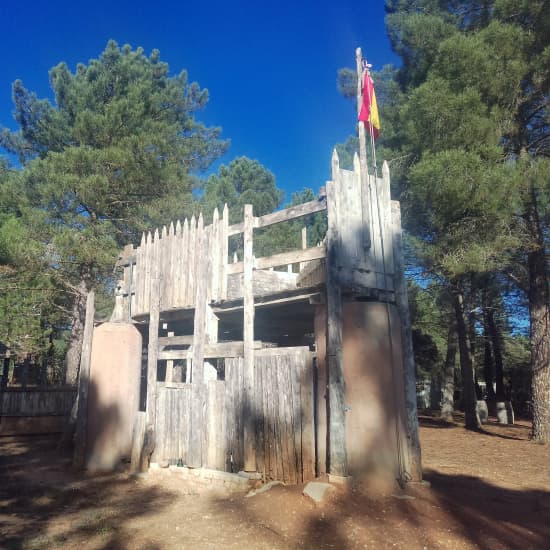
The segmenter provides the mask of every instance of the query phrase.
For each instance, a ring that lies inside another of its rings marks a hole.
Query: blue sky
[[[234,157],[244,155],[258,160],[275,174],[278,184],[288,194],[307,186],[318,189],[329,176],[330,156],[335,143],[343,141],[354,130],[355,118],[352,104],[340,97],[336,89],[336,70],[344,66],[355,66],[355,48],[360,45],[375,69],[399,61],[391,52],[384,25],[384,2],[351,1],[331,2],[295,1],[188,2],[96,0],[92,3],[62,0],[31,2],[0,1],[2,68],[0,75],[0,126],[15,127],[12,116],[11,83],[18,77],[41,97],[49,96],[48,69],[65,60],[72,71],[77,64],[98,56],[110,38],[144,48],[146,53],[157,47],[174,74],[185,68],[191,79],[210,90],[209,106],[197,116],[207,124],[223,126],[223,136],[231,140],[231,147],[221,162],[227,163]]]

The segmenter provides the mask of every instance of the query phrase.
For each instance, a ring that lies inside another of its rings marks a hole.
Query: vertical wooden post
[[[411,481],[420,481],[422,477],[421,456],[418,426],[415,367],[412,340],[412,333],[404,268],[400,206],[398,201],[391,201],[391,212],[393,236],[394,281],[396,305],[398,310],[401,324],[404,386],[404,393],[406,417],[406,425],[408,446],[406,450],[407,457],[404,465]]]
[[[227,299],[227,265],[229,260],[228,257],[228,237],[229,215],[227,203],[225,204],[223,210],[220,233],[221,247],[221,279],[220,296],[223,300]]]
[[[254,352],[253,348],[254,334],[254,306],[253,283],[253,226],[254,222],[252,205],[246,204],[244,208],[244,233],[243,237],[244,243],[243,259],[244,265],[243,298],[243,329],[244,351],[244,400],[245,412],[244,417],[245,471],[256,471],[256,466],[254,431],[255,427],[254,412],[251,408],[254,394]]]
[[[95,294],[93,290],[90,290],[87,295],[86,308],[86,314],[84,330],[83,344],[81,356],[78,383],[78,406],[75,433],[75,440],[73,460],[73,466],[79,469],[83,468],[85,464],[85,457],[87,438],[87,413],[90,367],[94,324],[95,304]]]
[[[190,256],[189,243],[189,221],[185,218],[182,231],[182,248],[180,262],[180,273],[181,277],[180,282],[180,290],[181,296],[179,305],[184,306],[188,305],[188,297],[187,293],[188,289],[189,269],[189,260]]]
[[[302,249],[306,249],[307,247],[307,228],[304,226],[301,230],[301,239]],[[301,262],[299,265],[299,271],[303,271],[302,270],[307,264],[307,262]]]
[[[123,301],[123,318],[125,321],[129,321],[131,317],[131,306],[133,287],[132,267],[133,263],[130,259],[127,264],[123,268],[123,287],[122,291]],[[134,249],[132,244],[124,246],[123,252],[123,256],[129,259],[134,253]]]
[[[175,381],[173,379],[174,365],[174,361],[172,360],[167,360],[166,363],[166,374],[165,379],[166,383],[170,383]],[[174,336],[174,332],[172,331],[168,331],[166,336]]]
[[[149,338],[148,345],[147,378],[146,423],[146,429],[141,460],[141,469],[144,470],[147,468],[150,456],[154,448],[155,442],[156,409],[157,393],[158,344],[160,312],[161,265],[159,265],[161,260],[160,247],[160,237],[157,229],[154,234],[154,241],[150,243],[151,275],[149,321]]]
[[[205,423],[206,390],[204,379],[204,349],[206,338],[208,298],[210,281],[210,272],[209,268],[211,264],[209,254],[196,254],[197,266],[194,329],[192,359],[192,379],[191,428],[188,455],[188,465],[196,468],[202,466],[205,458]],[[199,217],[196,236],[197,250],[208,251],[211,243],[209,229],[203,227],[202,213]]]
[[[141,241],[136,253],[136,296],[135,313],[142,313],[144,310],[145,279],[146,257],[146,238],[145,233],[142,233]]]
[[[211,258],[210,264],[211,276],[209,283],[209,296],[213,302],[217,302],[219,299],[220,275],[220,256],[221,252],[220,241],[220,222],[218,209],[216,207],[213,214],[212,224],[210,227],[211,234],[210,249],[209,251]]]
[[[328,228],[326,238],[327,253],[326,264],[327,320],[327,350],[328,406],[327,416],[329,436],[328,437],[328,470],[330,475],[342,477],[347,475],[347,454],[345,438],[345,388],[343,372],[342,345],[342,304],[339,275],[340,253],[340,236],[338,232],[338,225],[344,213],[338,212],[337,190],[335,182],[338,178],[339,160],[335,150],[332,159],[332,172],[334,181],[328,182],[326,186],[327,196],[327,208]]]

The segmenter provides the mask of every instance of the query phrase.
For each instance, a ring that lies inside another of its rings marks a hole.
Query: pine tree
[[[405,2],[396,0],[387,2],[389,32],[393,47],[404,61],[398,80],[407,98],[400,111],[401,127],[397,141],[402,155],[408,155],[411,166],[404,181],[407,194],[413,204],[414,216],[410,216],[431,266],[443,269],[452,280],[460,298],[468,274],[512,269],[512,262],[520,260],[526,269],[530,316],[533,383],[533,438],[541,440],[550,439],[550,297],[545,235],[548,229],[548,184],[547,171],[550,142],[548,103],[550,76],[550,16],[543,1],[508,0],[456,2],[435,1]]]
[[[14,116],[20,128],[15,132],[4,129],[0,134],[0,146],[10,153],[17,155],[22,166],[19,180],[26,202],[21,213],[29,230],[31,240],[42,245],[36,255],[58,284],[73,292],[72,309],[72,339],[68,357],[69,381],[74,381],[79,358],[86,293],[91,287],[109,283],[116,253],[122,244],[136,239],[140,231],[172,211],[174,203],[181,212],[190,211],[193,203],[192,189],[196,184],[195,172],[205,168],[226,149],[227,143],[219,139],[220,128],[207,128],[195,119],[195,113],[206,106],[209,92],[189,82],[185,71],[170,77],[168,65],[160,60],[159,52],[154,50],[148,58],[141,48],[134,50],[128,45],[121,48],[111,40],[102,54],[85,65],[80,63],[73,74],[64,62],[50,70],[50,81],[55,101],[39,99],[18,80],[13,84]]]

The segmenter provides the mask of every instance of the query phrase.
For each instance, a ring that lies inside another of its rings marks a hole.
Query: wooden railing
[[[253,230],[300,218],[326,209],[325,197],[259,217],[253,217],[247,226],[245,222],[229,225],[229,211],[226,204],[220,217],[218,209],[214,211],[212,224],[204,226],[204,219],[202,215],[174,223],[143,235],[139,246],[135,250],[131,244],[125,248],[117,264],[124,267],[124,280],[121,293],[126,303],[125,307],[128,318],[146,314],[151,310],[151,287],[157,268],[160,276],[159,287],[160,310],[195,307],[200,278],[206,277],[206,296],[209,303],[226,300],[228,296],[228,276],[243,273],[245,262],[229,258],[229,238],[244,233],[243,240],[246,248],[249,244],[253,248]],[[325,249],[322,245],[256,258],[252,255],[252,269],[261,270],[298,263],[302,268],[307,262],[325,257]],[[206,258],[208,264],[205,272],[200,265]]]

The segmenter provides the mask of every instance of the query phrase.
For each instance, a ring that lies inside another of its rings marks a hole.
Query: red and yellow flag
[[[366,130],[371,133],[374,139],[378,138],[381,128],[375,92],[372,79],[368,71],[365,71],[365,74],[363,88],[363,96],[361,108],[359,115],[358,120],[364,122]]]

